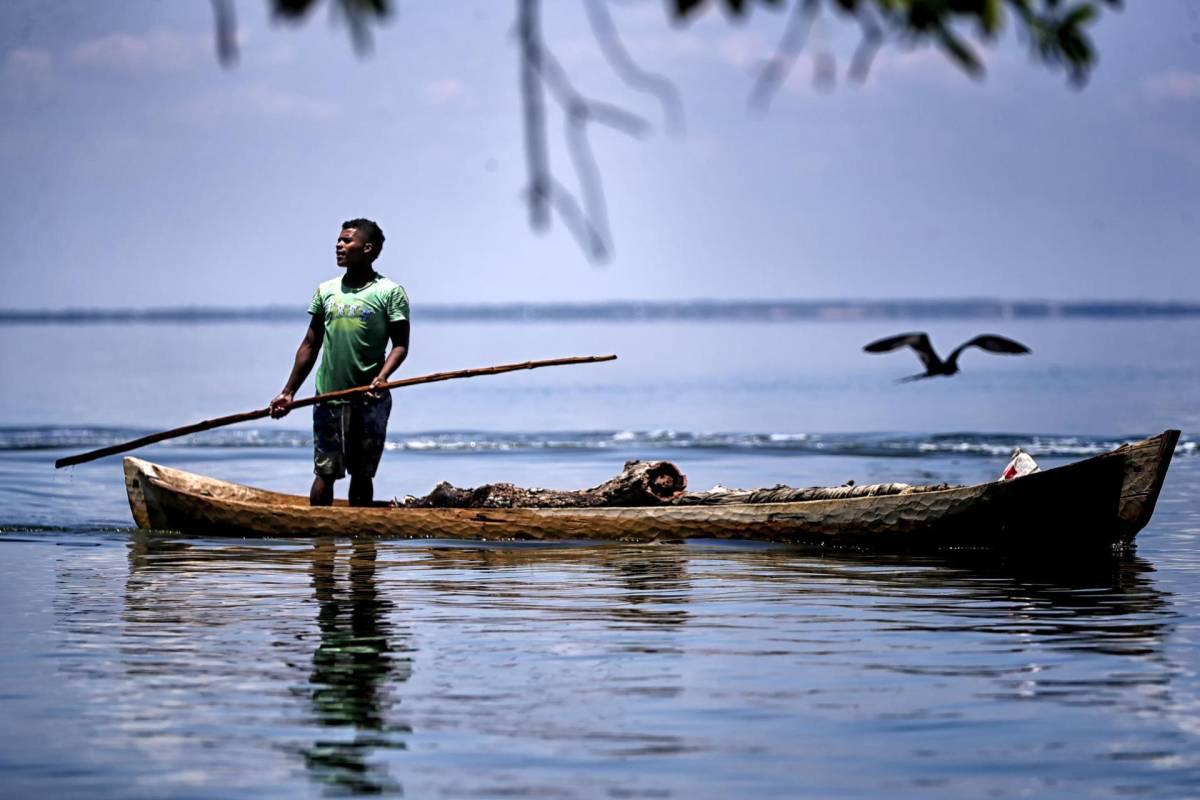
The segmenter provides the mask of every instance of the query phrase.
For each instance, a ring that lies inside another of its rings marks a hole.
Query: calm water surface
[[[416,797],[1197,797],[1200,787],[1200,464],[1188,426],[1198,421],[1194,355],[1178,351],[1181,327],[1058,323],[1020,331],[1045,360],[974,359],[978,372],[904,393],[889,380],[912,371],[916,359],[860,363],[842,353],[887,330],[863,324],[824,326],[632,326],[629,330],[538,326],[496,329],[478,353],[481,331],[431,325],[425,335],[440,356],[410,373],[583,352],[630,352],[604,380],[586,369],[451,389],[399,403],[379,482],[381,494],[423,493],[443,477],[465,486],[492,480],[570,487],[599,483],[630,457],[668,457],[688,472],[693,486],[840,483],[847,479],[976,482],[998,474],[1013,440],[1040,448],[1044,467],[1172,424],[1186,431],[1154,519],[1132,554],[1086,563],[868,556],[700,542],[684,546],[464,546],[456,543],[199,539],[132,532],[116,459],[54,472],[52,459],[110,438],[262,405],[277,385],[299,332],[263,326],[121,326],[39,331],[29,359],[0,361],[0,375],[46,387],[58,338],[90,341],[97,357],[79,367],[90,393],[6,393],[0,400],[0,790],[4,797],[290,797],[367,794]],[[144,455],[167,464],[271,488],[303,490],[310,467],[300,418],[285,426],[158,446]],[[658,380],[638,345],[647,340],[680,342],[686,366]],[[162,364],[186,344],[199,362],[185,374]],[[112,356],[122,338],[138,358]],[[262,342],[267,359],[233,340]],[[754,355],[732,357],[730,336]]]

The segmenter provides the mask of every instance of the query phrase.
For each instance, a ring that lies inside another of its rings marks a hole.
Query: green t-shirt
[[[369,384],[377,375],[384,361],[389,340],[388,323],[409,319],[409,301],[403,288],[386,277],[377,274],[367,285],[352,290],[344,287],[341,276],[321,283],[314,294],[307,313],[322,316],[325,330],[322,359],[316,374],[316,392],[320,394]]]

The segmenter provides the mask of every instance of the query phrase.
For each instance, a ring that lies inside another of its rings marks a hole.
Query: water
[[[1155,514],[1133,554],[1084,563],[850,555],[701,541],[685,546],[465,546],[460,543],[193,539],[132,532],[116,458],[55,472],[55,458],[156,429],[265,405],[283,377],[302,330],[286,325],[5,326],[0,373],[0,703],[0,793],[7,797],[292,797],[367,794],[416,797],[1192,797],[1200,795],[1200,474],[1196,320],[1162,322],[1028,321],[983,325],[1031,344],[1028,360],[968,354],[960,377],[900,386],[891,380],[916,370],[910,353],[874,358],[855,352],[861,344],[914,323],[418,325],[408,374],[565,355],[618,352],[620,361],[415,388],[397,397],[390,442],[377,483],[380,496],[425,492],[440,480],[576,487],[602,482],[629,457],[671,458],[696,488],[889,480],[971,482],[994,478],[1018,443],[1049,467],[1170,426],[1186,432]],[[144,450],[150,460],[268,488],[303,492],[311,470],[304,414],[277,423],[223,430]],[[937,322],[934,340],[945,349],[979,331],[979,324]]]

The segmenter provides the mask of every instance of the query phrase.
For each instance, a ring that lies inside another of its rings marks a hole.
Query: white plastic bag
[[[1040,471],[1040,467],[1030,455],[1018,447],[1014,449],[1012,458],[1007,466],[1002,473],[1001,480],[1010,480],[1017,477],[1020,477]]]

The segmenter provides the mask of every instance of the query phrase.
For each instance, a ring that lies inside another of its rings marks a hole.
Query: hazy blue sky
[[[202,0],[120,2],[7,0],[0,4],[0,213],[5,246],[3,307],[306,304],[316,282],[336,274],[332,248],[342,218],[375,216],[390,237],[378,269],[406,285],[414,302],[722,298],[933,297],[1200,299],[1200,1],[1134,0],[1123,13],[1105,14],[1095,30],[1102,62],[1085,91],[1070,90],[1063,76],[1032,64],[1014,35],[988,56],[989,78],[980,84],[965,77],[934,51],[883,51],[866,86],[842,84],[831,94],[813,90],[806,58],[766,115],[746,113],[754,68],[770,51],[785,19],[760,10],[748,26],[731,25],[715,10],[683,30],[672,28],[660,2],[614,4],[613,13],[633,55],[676,81],[686,108],[687,132],[668,137],[656,101],[621,84],[600,56],[578,2],[548,2],[547,40],[583,91],[642,113],[656,126],[642,142],[599,128],[592,135],[604,180],[617,252],[610,264],[591,266],[560,224],[544,237],[530,233],[520,195],[525,182],[511,1],[401,2],[370,58],[356,58],[346,32],[321,11],[301,27],[271,24],[264,1],[237,2],[243,55],[236,69],[222,70],[213,55],[211,4]],[[817,32],[844,53],[854,31],[831,25]],[[575,184],[562,150],[554,150],[555,169],[566,184]]]

